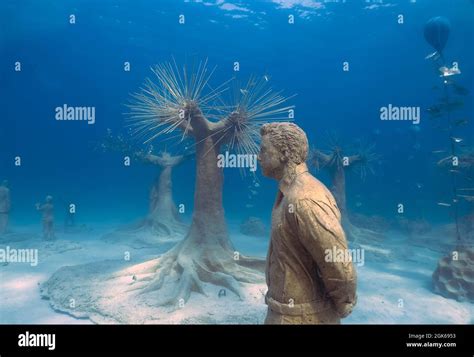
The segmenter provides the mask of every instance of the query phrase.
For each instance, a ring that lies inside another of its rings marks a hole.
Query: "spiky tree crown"
[[[375,151],[375,144],[367,144],[359,140],[352,148],[344,148],[340,139],[335,134],[329,133],[327,135],[327,150],[321,150],[314,148],[310,149],[309,159],[310,165],[315,167],[317,170],[324,168],[331,170],[348,168],[349,169],[353,169],[359,175],[362,180],[365,180],[368,174],[374,174],[375,173],[373,165],[381,158]],[[344,158],[347,158],[348,164],[346,167],[343,162]]]
[[[155,80],[147,79],[144,85],[138,93],[132,94],[129,116],[133,135],[138,138],[148,143],[158,137],[172,133],[179,129],[181,140],[189,136],[200,139],[212,136],[216,145],[225,144],[240,153],[253,154],[258,153],[259,130],[261,125],[266,122],[280,120],[289,121],[289,111],[294,106],[284,106],[288,99],[271,89],[266,76],[261,78],[251,77],[243,88],[239,87],[233,78],[214,88],[210,86],[210,79],[216,68],[208,71],[207,64],[207,59],[190,71],[185,65],[180,69],[174,60],[155,66],[152,70],[155,76]],[[223,92],[228,91],[230,82],[234,82],[234,98],[233,103],[225,104],[221,96]],[[217,119],[217,121],[211,121],[206,118]]]

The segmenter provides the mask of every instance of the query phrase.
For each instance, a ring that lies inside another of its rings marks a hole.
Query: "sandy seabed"
[[[58,233],[58,239],[55,243],[43,242],[38,235],[39,227],[22,227],[22,234],[11,240],[0,240],[0,247],[38,249],[38,265],[34,267],[26,263],[0,264],[0,324],[88,324],[92,323],[173,324],[262,324],[267,310],[264,302],[265,284],[244,284],[245,299],[240,301],[231,291],[219,297],[221,288],[208,284],[204,285],[207,296],[194,293],[182,307],[172,312],[166,307],[158,307],[153,304],[158,293],[140,294],[125,294],[132,283],[128,277],[108,281],[110,275],[127,267],[154,259],[172,247],[173,243],[168,242],[154,248],[139,248],[126,242],[112,243],[100,238],[114,229],[110,227],[95,227],[90,231],[72,234]],[[408,238],[397,232],[388,232],[386,241],[373,244],[364,243],[359,247],[365,250],[364,264],[357,266],[358,276],[358,304],[351,315],[342,321],[345,324],[474,324],[474,304],[445,298],[432,292],[431,276],[442,253],[425,244],[413,245]],[[249,237],[239,233],[237,224],[230,224],[231,237],[236,249],[244,254],[265,257],[268,245],[268,238]],[[432,237],[425,237],[433,246],[439,238],[433,230]]]

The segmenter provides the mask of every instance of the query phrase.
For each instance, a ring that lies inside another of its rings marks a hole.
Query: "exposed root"
[[[173,243],[181,241],[183,238],[187,229],[185,224],[172,221],[164,223],[161,221],[152,221],[148,219],[144,219],[136,223],[120,228],[103,236],[103,240],[110,242],[121,242],[130,244],[135,247],[141,248],[144,247],[151,247],[166,243]]]
[[[243,300],[243,295],[241,289],[237,280],[231,275],[220,272],[212,272],[200,266],[199,266],[198,270],[198,274],[201,279],[206,282],[211,283],[227,288],[238,296],[240,300]]]
[[[184,234],[187,228],[185,224],[178,222],[166,222],[145,218],[147,219],[143,219],[137,223],[118,229],[117,231],[129,233],[137,233],[145,231],[150,231],[153,235],[162,236],[170,236],[174,234],[178,234],[180,235]]]
[[[190,254],[188,244],[179,244],[159,258],[125,269],[113,275],[110,279],[125,278],[130,278],[129,288],[126,292],[133,292],[140,295],[161,292],[154,306],[175,306],[186,303],[193,291],[207,296],[203,287],[203,283],[209,283],[228,289],[237,295],[240,300],[244,299],[240,283],[260,283],[264,282],[263,270],[265,260],[239,256],[239,260],[234,260],[232,254],[228,251],[221,249],[218,254],[214,251],[207,255],[196,249],[190,251],[194,254]]]
[[[351,242],[355,244],[366,243],[373,243],[382,241],[384,238],[384,234],[376,231],[354,225],[349,220],[345,220],[343,224],[345,230],[347,235]]]

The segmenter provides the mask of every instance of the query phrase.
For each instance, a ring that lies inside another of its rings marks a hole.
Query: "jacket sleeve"
[[[356,273],[351,260],[338,261],[334,256],[333,252],[343,250],[344,254],[348,249],[345,235],[340,222],[340,213],[338,207],[334,204],[308,199],[301,199],[295,204],[294,215],[295,223],[299,238],[305,248],[310,254],[314,260],[317,266],[324,285],[327,296],[332,300],[338,314],[342,318],[348,316],[351,312],[356,303]]]

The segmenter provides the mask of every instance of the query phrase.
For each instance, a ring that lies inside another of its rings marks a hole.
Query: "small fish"
[[[251,208],[255,206],[251,204],[250,204],[246,204],[245,207],[247,208]]]
[[[266,80],[268,82],[269,81],[271,77],[268,75],[264,75],[265,82]]]
[[[259,193],[255,190],[251,190],[253,189],[250,190],[253,195],[257,195]]]
[[[432,59],[435,61],[440,58],[440,54],[436,51],[432,53],[427,55],[425,58],[425,60]]]
[[[450,207],[451,205],[451,204],[440,202],[436,203],[440,206]]]
[[[454,142],[459,143],[463,141],[463,140],[462,138],[452,137],[451,138]]]
[[[362,205],[362,203],[360,202],[356,202],[356,207],[361,207]]]
[[[455,121],[455,123],[454,124],[458,126],[465,125],[469,122],[467,119],[462,119]]]
[[[419,150],[421,148],[421,144],[420,143],[416,143],[413,147],[415,150]]]
[[[474,191],[474,188],[460,188],[456,190],[460,191],[458,190],[465,191]]]
[[[450,168],[449,172],[454,173],[460,173],[460,171],[459,170],[451,169]]]
[[[451,155],[448,156],[441,159],[437,162],[437,165],[439,165],[448,160],[452,159],[453,156]]]
[[[241,94],[245,95],[248,94],[248,90],[240,89]]]
[[[444,150],[434,150],[436,151],[432,151],[432,153],[436,154],[439,153],[443,153],[447,151]]]
[[[260,188],[260,185],[257,181],[254,186],[258,188],[259,186]]]
[[[459,194],[456,196],[461,197],[467,201],[470,202],[474,202],[474,196],[468,195],[459,195]]]
[[[418,189],[419,189],[423,188],[423,184],[419,183],[416,184],[416,185]]]
[[[429,108],[427,108],[427,110],[431,115],[436,116],[434,115],[439,115],[441,113],[441,109],[440,107],[435,105],[436,106],[433,106]]]

